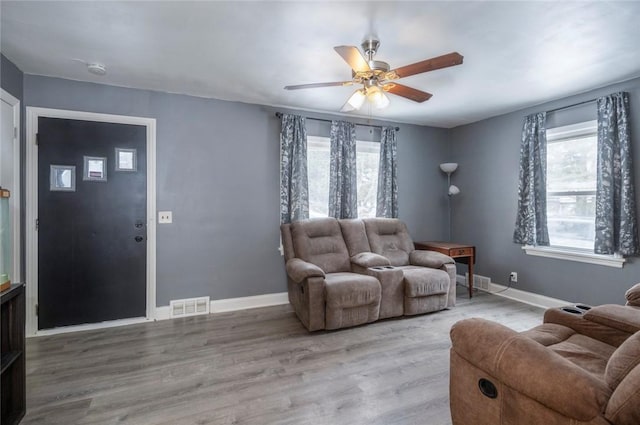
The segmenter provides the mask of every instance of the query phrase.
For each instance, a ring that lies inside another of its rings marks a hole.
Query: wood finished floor
[[[62,424],[66,425],[111,424],[167,425],[194,424],[325,424],[329,425],[356,424],[416,424],[443,425],[451,423],[448,403],[449,329],[456,321],[471,317],[485,317],[520,331],[541,323],[543,310],[481,292],[469,300],[465,288],[458,287],[458,305],[452,309],[432,314],[383,321],[355,328],[309,334],[302,326],[288,305],[172,320],[101,330],[34,338],[27,340],[27,414],[22,424]]]

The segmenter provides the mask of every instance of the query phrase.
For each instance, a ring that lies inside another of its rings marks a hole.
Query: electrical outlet
[[[518,273],[516,272],[511,272],[509,278],[509,279],[511,283],[517,283],[518,279]]]
[[[172,211],[159,211],[158,214],[158,223],[161,224],[168,224],[172,223]]]

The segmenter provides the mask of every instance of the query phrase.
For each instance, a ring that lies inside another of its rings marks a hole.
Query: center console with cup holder
[[[552,323],[562,325],[572,329],[577,332],[606,342],[613,345],[618,345],[640,329],[640,310],[636,307],[609,304],[594,306],[578,303],[546,310],[544,316],[544,323]]]

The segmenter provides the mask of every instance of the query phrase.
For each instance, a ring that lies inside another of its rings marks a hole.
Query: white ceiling
[[[1,51],[25,73],[43,75],[236,101],[336,113],[355,88],[335,87],[290,92],[282,89],[285,85],[350,79],[350,69],[333,50],[333,45],[359,45],[366,34],[376,33],[382,42],[376,58],[390,63],[393,68],[454,51],[463,54],[465,64],[403,79],[399,82],[435,94],[431,100],[420,104],[392,95],[390,107],[381,111],[364,109],[359,114],[387,120],[445,127],[452,127],[640,76],[640,2],[237,2],[18,2],[1,0]],[[105,63],[109,73],[102,77],[92,75],[74,58]]]

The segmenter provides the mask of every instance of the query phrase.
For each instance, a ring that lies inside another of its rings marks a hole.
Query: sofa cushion
[[[551,345],[548,348],[568,360],[594,375],[599,379],[604,379],[605,370],[608,360],[615,350],[615,347],[581,334],[576,333],[560,343]]]
[[[550,323],[545,323],[527,331],[521,333],[521,335],[532,339],[541,344],[600,379],[604,377],[605,370],[608,360],[614,351],[615,347],[584,335],[577,333],[572,329],[562,325]]]
[[[338,221],[334,218],[319,218],[317,219],[304,220],[292,223],[290,227],[294,249],[297,257],[303,260],[316,265],[322,269],[325,273],[344,272],[350,271],[350,262],[347,248],[343,238]]]
[[[403,266],[409,264],[409,255],[415,248],[405,223],[397,219],[382,218],[363,219],[370,247],[372,252],[382,255],[388,258],[393,266]]]
[[[572,329],[559,324],[549,323],[545,323],[528,330],[520,333],[522,335],[528,337],[545,346],[549,346],[564,341],[577,332]]]
[[[325,292],[327,305],[334,308],[350,308],[379,303],[380,302],[381,290],[380,284],[377,279],[371,276],[352,273],[328,273],[325,278]]]
[[[627,376],[618,386],[612,395],[606,407],[605,416],[611,424],[622,425],[636,425],[640,424],[640,409],[637,407],[640,406],[640,366],[637,366],[629,372]]]
[[[630,371],[640,364],[640,332],[637,332],[626,340],[611,356],[607,364],[605,374],[605,379],[608,385],[614,390],[627,375]]]
[[[442,270],[419,267],[401,267],[404,273],[405,289],[405,296],[411,298],[447,294],[449,289],[450,281],[448,273]]]
[[[368,239],[367,238],[364,222],[359,219],[340,219],[339,222],[345,242],[351,257],[364,252],[369,252],[371,251]]]

